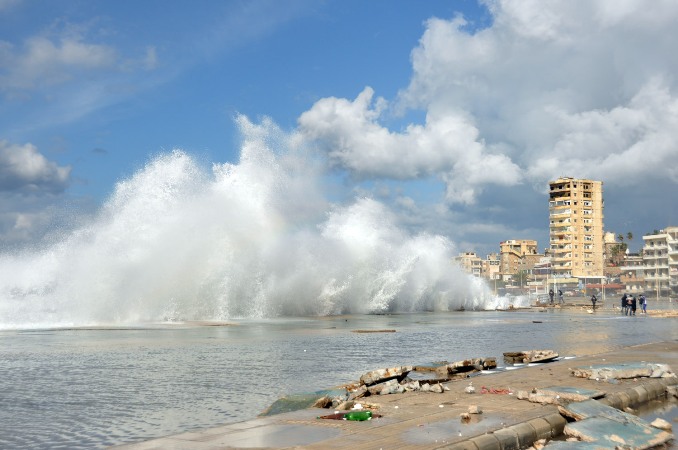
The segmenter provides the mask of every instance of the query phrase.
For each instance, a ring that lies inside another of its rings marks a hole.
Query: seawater
[[[640,316],[625,317],[606,309],[589,315],[583,310],[560,310],[478,311],[342,316],[231,321],[224,326],[202,326],[187,324],[158,325],[134,328],[27,330],[0,331],[0,448],[98,448],[254,418],[279,398],[287,394],[316,391],[357,380],[363,372],[378,368],[435,361],[494,356],[501,364],[503,352],[539,348],[552,348],[565,357],[595,353],[648,342],[678,339],[675,320]],[[354,333],[355,331],[394,329],[395,333]]]

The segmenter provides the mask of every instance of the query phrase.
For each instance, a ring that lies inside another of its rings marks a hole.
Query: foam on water
[[[286,136],[267,120],[258,126],[242,118],[238,119],[244,138],[239,164],[214,164],[210,171],[180,149],[156,157],[135,175],[118,183],[112,196],[86,225],[66,232],[38,250],[0,254],[0,328],[22,328],[125,324],[191,320],[217,320],[287,316],[496,308],[507,300],[493,299],[487,286],[451,264],[456,248],[446,237],[424,234],[412,235],[403,230],[385,205],[371,198],[359,198],[346,205],[332,205],[322,194],[319,165],[293,146],[293,137]]]

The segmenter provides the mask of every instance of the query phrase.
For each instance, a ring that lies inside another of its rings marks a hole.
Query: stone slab
[[[603,417],[594,417],[567,424],[564,429],[565,434],[571,437],[575,437],[586,442],[595,442],[602,445],[607,444],[609,449],[617,446],[642,450],[650,448],[667,442],[673,437],[672,434],[652,427],[648,425],[641,424],[630,421],[626,422],[621,422]]]

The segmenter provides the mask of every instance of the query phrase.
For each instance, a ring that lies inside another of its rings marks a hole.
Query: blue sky
[[[156,156],[178,147],[207,163],[238,163],[242,134],[236,119],[240,114],[256,124],[268,117],[285,134],[296,137],[324,163],[329,199],[340,204],[362,195],[386,204],[408,231],[446,235],[462,251],[475,250],[483,256],[505,239],[537,239],[541,249],[548,245],[547,181],[563,175],[604,180],[606,229],[618,233],[634,232],[636,248],[643,233],[678,223],[675,195],[678,179],[677,28],[678,4],[659,0],[649,9],[644,1],[367,1],[53,1],[0,0],[0,243],[8,249],[37,243],[56,226],[67,229],[98,208],[113,192],[117,183],[130,177]]]

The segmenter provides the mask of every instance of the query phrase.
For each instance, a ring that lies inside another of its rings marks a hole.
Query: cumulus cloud
[[[383,99],[373,100],[373,89],[367,88],[353,101],[335,98],[326,98],[319,101],[299,118],[299,128],[302,135],[325,150],[332,164],[348,170],[358,178],[377,177],[399,179],[412,179],[435,176],[447,183],[447,199],[451,202],[472,203],[480,186],[490,183],[509,185],[517,183],[520,179],[518,167],[505,155],[491,153],[479,138],[477,129],[465,115],[451,111],[444,115],[429,114],[424,125],[411,124],[401,133],[390,131],[379,123],[380,114],[387,105]],[[483,171],[474,170],[482,165]]]
[[[560,175],[591,177],[613,183],[623,179],[625,184],[639,182],[647,175],[658,176],[675,181],[678,146],[673,145],[678,135],[675,129],[677,106],[675,73],[678,68],[678,59],[672,44],[678,36],[674,25],[678,15],[678,3],[660,0],[649,9],[644,2],[631,0],[621,2],[496,0],[486,2],[495,20],[489,28],[469,34],[465,19],[459,16],[449,20],[434,18],[429,20],[419,45],[412,53],[413,75],[410,85],[400,93],[400,108],[421,108],[442,116],[462,109],[473,121],[486,145],[501,148],[503,155],[521,167],[521,174],[531,182],[541,184]],[[471,173],[485,173],[488,168],[481,164],[469,167]]]
[[[32,144],[16,145],[3,140],[0,144],[0,192],[5,191],[36,193],[61,193],[67,188],[70,182],[71,166],[60,166],[54,162],[47,159]]]

